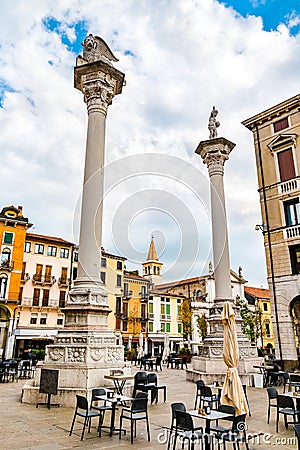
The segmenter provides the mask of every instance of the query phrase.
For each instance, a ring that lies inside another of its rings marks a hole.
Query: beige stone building
[[[20,302],[18,310],[18,323],[14,332],[16,340],[14,354],[18,356],[24,348],[43,348],[52,341],[57,332],[64,324],[64,314],[62,310],[65,306],[67,293],[72,281],[73,276],[76,275],[77,255],[76,246],[72,243],[61,238],[31,233],[26,233],[19,299],[20,297]]]
[[[300,144],[299,140],[300,128],[300,95],[297,95],[242,122],[253,133],[255,150],[262,220],[261,228],[264,240],[268,281],[269,286],[274,328],[276,357],[285,361],[285,369],[297,366],[299,347],[300,294],[300,176]]]

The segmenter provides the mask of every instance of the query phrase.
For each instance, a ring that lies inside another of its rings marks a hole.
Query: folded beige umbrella
[[[227,369],[224,384],[221,395],[221,403],[235,406],[237,415],[248,413],[248,407],[243,388],[241,380],[238,373],[237,367],[239,359],[239,353],[236,330],[235,319],[235,315],[232,306],[229,302],[224,302],[222,316],[221,316],[224,328],[224,337],[223,358],[228,368]]]

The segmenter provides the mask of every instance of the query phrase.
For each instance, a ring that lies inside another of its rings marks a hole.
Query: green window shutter
[[[4,243],[7,244],[12,244],[13,242],[13,233],[11,233],[5,232],[4,237]]]
[[[166,332],[170,332],[170,323],[166,323]]]
[[[170,315],[170,304],[166,304],[166,314],[169,315]]]

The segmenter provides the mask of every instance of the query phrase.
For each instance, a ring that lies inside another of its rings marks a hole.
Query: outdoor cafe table
[[[220,412],[215,410],[210,410],[212,411],[208,414],[200,414],[199,415],[198,410],[190,410],[192,411],[187,411],[190,415],[196,418],[204,419],[206,420],[205,431],[205,450],[210,450],[214,447],[211,445],[210,432],[210,423],[213,421],[220,420],[226,418],[232,417],[232,415],[227,413]]]
[[[126,402],[133,401],[133,398],[128,397],[121,395],[114,395],[113,397],[109,397],[106,395],[99,395],[101,396],[96,396],[97,400],[102,400],[111,403],[112,408],[111,415],[110,428],[109,426],[110,433],[110,437],[112,436],[113,432],[119,432],[120,430],[119,428],[115,428],[115,414],[116,408],[118,404],[123,404]],[[122,428],[121,431],[124,431],[124,434],[126,434],[126,430]]]
[[[104,379],[108,379],[113,381],[118,395],[123,395],[123,390],[126,383],[126,381],[135,379],[134,378],[134,375],[104,375]]]

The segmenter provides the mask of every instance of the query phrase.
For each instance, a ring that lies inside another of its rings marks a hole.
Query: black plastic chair
[[[181,411],[186,412],[186,408],[184,403],[180,402],[176,402],[178,403],[172,403],[171,406],[171,423],[168,441],[167,450],[171,449],[170,448],[171,440],[173,431],[175,427],[175,411],[177,410]]]
[[[219,403],[219,399],[217,395],[212,393],[212,389],[208,386],[205,385],[201,387],[201,394],[200,403],[200,407],[204,407],[205,403],[207,403],[210,407],[211,409],[215,409],[217,408]]]
[[[276,428],[276,432],[278,432],[278,427],[280,414],[282,414],[284,417],[285,428],[287,429],[288,428],[288,424],[291,423],[296,424],[298,421],[298,416],[300,413],[300,411],[295,408],[293,398],[279,394],[277,397],[277,407]],[[293,418],[293,422],[288,422],[288,418],[289,416]]]
[[[175,432],[173,446],[173,450],[175,450],[176,446],[177,437],[179,436],[182,441],[182,445],[184,446],[185,441],[188,441],[188,446],[189,450],[194,450],[195,446],[195,441],[201,442],[201,448],[203,448],[204,440],[203,427],[196,428],[194,427],[193,420],[190,414],[186,412],[178,410],[175,410]]]
[[[134,378],[133,397],[135,398],[137,391],[142,390],[143,385],[147,384],[147,373],[145,372],[140,371],[135,374]]]
[[[300,375],[298,374],[291,374],[289,375],[290,379],[290,387],[295,389],[294,390],[296,391],[300,389]]]
[[[101,428],[107,428],[103,426],[104,418],[106,410],[107,411],[112,411],[113,408],[112,408],[111,404],[107,404],[107,400],[100,400],[96,397],[101,396],[106,396],[106,389],[102,388],[93,388],[92,391],[90,407],[91,410],[95,410],[98,411],[102,413],[101,419],[99,423],[99,434],[101,437]],[[102,404],[98,403],[102,402]],[[111,427],[106,427],[109,428]]]
[[[154,367],[156,371],[157,371],[159,367],[162,372],[162,358],[163,357],[159,356],[155,358],[157,359],[153,362],[153,369]]]
[[[179,366],[180,364],[182,371],[185,365],[186,370],[187,368],[188,370],[187,361],[187,357],[182,357],[180,361],[179,362]]]
[[[227,417],[222,419],[222,420],[232,422],[236,415],[236,407],[231,405],[221,404],[220,404],[218,408],[218,412],[226,413],[227,414],[231,414],[231,417]],[[215,425],[211,426],[210,430],[213,432],[220,433],[225,432],[229,432],[232,426],[230,427],[225,427],[221,425],[219,425],[219,421],[217,420]]]
[[[291,387],[290,384],[291,383],[290,376],[288,372],[284,372],[282,376],[283,376],[283,393],[285,393],[286,389],[286,385],[289,389]]]
[[[220,449],[220,443],[223,442],[223,449],[226,450],[226,442],[232,443],[235,450],[237,444],[239,450],[239,443],[245,443],[246,449],[249,450],[249,447],[246,432],[246,423],[245,425],[246,414],[240,414],[242,415],[235,416],[232,423],[232,427],[226,431],[222,431],[219,433],[215,433],[215,437],[218,441],[218,450]]]
[[[156,404],[158,401],[158,394],[159,390],[163,390],[164,398],[164,402],[166,402],[166,385],[158,385],[158,381],[157,376],[155,373],[150,373],[147,375],[147,379],[148,383],[146,386],[150,386],[150,390],[152,385],[153,388],[153,384],[155,386],[151,392],[151,402],[152,404],[155,398]],[[152,391],[154,396],[152,399]]]
[[[267,388],[268,400],[268,414],[267,423],[269,424],[270,417],[271,407],[273,407],[277,408],[277,400],[278,392],[276,388],[274,387],[269,387]]]
[[[300,424],[296,424],[292,427],[294,427],[294,429],[297,440],[298,448],[297,446],[298,450],[300,450]]]
[[[199,398],[199,407],[201,404],[201,389],[204,385],[205,387],[205,382],[202,380],[197,380],[196,383],[196,395],[195,399],[194,408],[195,410],[197,407],[197,402]]]
[[[136,438],[136,422],[140,420],[145,420],[146,422],[148,441],[150,441],[150,434],[148,414],[148,395],[143,392],[139,392],[134,400],[133,400],[130,408],[126,407],[123,407],[120,417],[120,424],[119,439],[121,439],[122,423],[124,419],[130,420],[131,424],[131,444],[133,444],[133,433]]]
[[[76,395],[76,405],[74,414],[69,435],[71,436],[75,422],[76,418],[76,416],[82,417],[84,419],[82,431],[81,436],[81,442],[83,439],[85,430],[88,425],[88,432],[90,432],[91,424],[91,420],[94,416],[99,418],[98,429],[99,431],[102,418],[102,412],[99,412],[94,410],[90,410],[88,407],[88,401],[86,397],[80,395]]]

